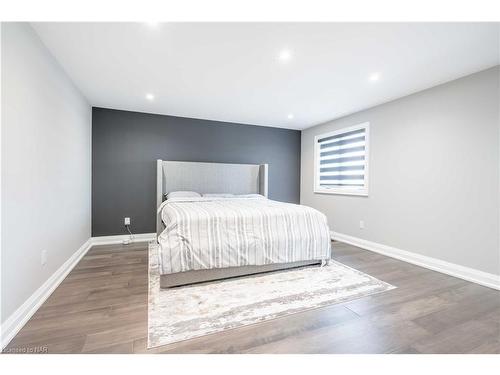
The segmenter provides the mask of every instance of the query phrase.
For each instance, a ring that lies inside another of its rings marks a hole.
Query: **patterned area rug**
[[[150,243],[149,248],[148,344],[148,348],[159,346],[260,322],[315,308],[347,301],[390,290],[395,287],[361,272],[334,261],[330,265],[323,267],[314,266],[219,281],[170,289],[160,289],[160,280],[157,263],[158,247],[155,243]]]

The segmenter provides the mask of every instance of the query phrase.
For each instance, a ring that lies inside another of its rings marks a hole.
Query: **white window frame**
[[[331,132],[320,134],[314,137],[314,185],[313,189],[314,193],[321,194],[354,195],[355,196],[368,196],[369,188],[369,154],[370,138],[369,131],[370,125],[368,121],[360,124],[339,129]],[[324,138],[356,130],[365,128],[365,154],[364,187],[359,189],[345,188],[325,188],[320,186],[319,173],[319,162],[320,148],[317,140]]]

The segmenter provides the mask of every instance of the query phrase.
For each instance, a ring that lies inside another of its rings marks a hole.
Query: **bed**
[[[325,215],[312,208],[289,203],[278,202],[267,198],[268,182],[268,165],[184,162],[157,160],[157,237],[159,252],[160,286],[165,288],[297,267],[322,264],[330,259],[330,235]],[[166,199],[166,194],[174,191],[190,191],[220,194],[234,194],[230,196],[188,197]]]

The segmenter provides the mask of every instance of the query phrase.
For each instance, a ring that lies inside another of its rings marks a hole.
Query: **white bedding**
[[[165,228],[158,238],[160,247],[159,256],[160,274],[166,274],[195,270],[278,263],[285,263],[310,260],[323,260],[330,259],[330,234],[325,215],[310,207],[270,200],[263,197],[246,197],[221,198],[213,197],[167,199],[159,208]]]

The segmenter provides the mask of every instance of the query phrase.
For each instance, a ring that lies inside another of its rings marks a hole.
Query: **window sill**
[[[323,194],[342,195],[359,196],[363,196],[367,197],[368,195],[368,191],[366,190],[352,191],[343,190],[329,189],[326,190],[322,189],[315,189],[314,192],[316,194]]]

